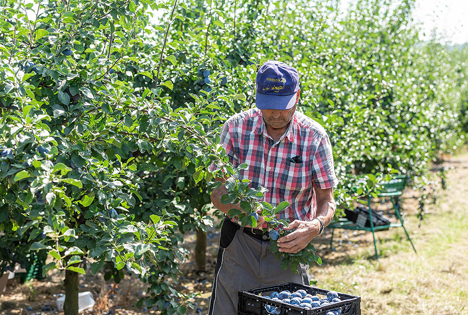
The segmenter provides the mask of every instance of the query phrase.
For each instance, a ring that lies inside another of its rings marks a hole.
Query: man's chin
[[[270,124],[269,124],[271,128],[276,129],[281,129],[286,127],[287,125],[288,124],[280,123],[272,123]]]

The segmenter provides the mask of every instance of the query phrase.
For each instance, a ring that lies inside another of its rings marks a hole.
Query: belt
[[[244,227],[243,230],[244,233],[258,240],[263,241],[270,241],[269,232],[263,232],[263,231],[259,229],[255,229],[250,227]]]
[[[226,229],[227,230],[231,230],[233,234],[238,230],[241,229],[243,232],[251,237],[256,239],[260,241],[270,241],[269,232],[263,232],[262,230],[253,228],[251,227],[242,227],[238,224],[231,221],[230,217],[226,217],[225,220],[225,227],[223,223],[223,225]]]

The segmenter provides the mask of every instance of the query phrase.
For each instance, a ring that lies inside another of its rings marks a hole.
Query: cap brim
[[[290,95],[285,96],[271,95],[262,94],[257,92],[256,95],[256,104],[257,108],[262,109],[267,109],[284,110],[292,108],[296,103],[296,99],[297,93]]]

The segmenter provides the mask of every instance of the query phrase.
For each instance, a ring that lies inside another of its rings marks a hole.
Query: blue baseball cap
[[[262,66],[257,73],[256,80],[256,106],[260,109],[269,109],[284,110],[292,108],[296,103],[296,96],[299,89],[299,76],[296,69],[282,62],[276,61],[268,61],[262,65]]]

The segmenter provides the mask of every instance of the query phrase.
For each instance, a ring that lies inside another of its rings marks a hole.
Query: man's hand
[[[278,242],[277,242],[280,252],[291,253],[296,253],[305,248],[315,237],[319,235],[320,229],[320,224],[318,220],[306,221],[294,220],[289,226],[284,228],[284,230],[290,230],[295,229],[295,231],[289,234],[278,239]]]

